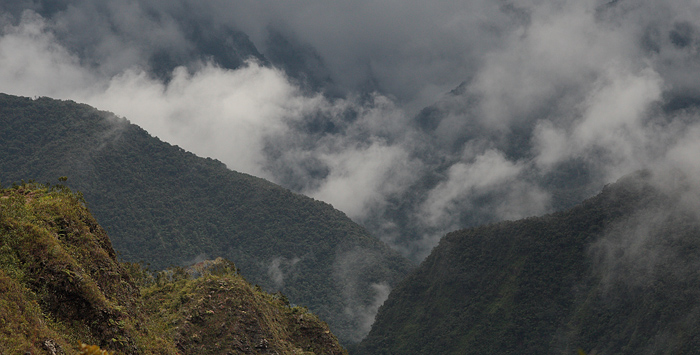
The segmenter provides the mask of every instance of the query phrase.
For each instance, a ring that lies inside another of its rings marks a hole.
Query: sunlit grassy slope
[[[77,354],[81,343],[93,344],[118,354],[193,354],[216,353],[249,354],[269,353],[292,354],[345,354],[326,324],[303,308],[289,306],[284,295],[270,295],[246,282],[232,263],[221,259],[198,266],[196,279],[180,268],[154,273],[146,271],[138,265],[118,261],[107,235],[85,207],[83,198],[62,185],[48,186],[31,183],[0,190],[0,354],[49,354],[56,353]]]

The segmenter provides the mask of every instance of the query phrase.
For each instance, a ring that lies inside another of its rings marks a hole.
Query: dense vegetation
[[[202,263],[188,270],[177,268],[155,273],[149,272],[136,264],[118,262],[107,235],[86,209],[81,196],[61,185],[50,187],[33,183],[0,190],[0,354],[77,354],[81,341],[120,354],[192,354],[215,353],[248,354],[346,354],[326,324],[303,308],[290,306],[282,294],[270,295],[246,282],[232,263],[221,259]]]
[[[68,176],[67,185],[84,193],[84,197],[98,221],[109,233],[115,248],[124,261],[148,263],[154,269],[187,264],[202,258],[222,257],[235,261],[246,278],[268,290],[285,292],[292,303],[306,306],[323,318],[344,341],[357,341],[365,334],[362,325],[373,314],[371,309],[376,293],[372,285],[383,284],[392,285],[405,275],[411,264],[330,205],[289,191],[262,179],[231,171],[218,161],[201,158],[157,139],[127,121],[85,105],[45,98],[32,99],[0,94],[0,183],[6,185],[23,180],[52,181],[61,176]]]
[[[70,193],[63,188],[50,188],[27,185],[0,191],[0,288],[0,352],[10,354],[29,352],[33,353],[45,353],[51,347],[75,351],[79,341],[103,346],[125,353],[132,353],[139,349],[146,352],[161,352],[153,347],[165,344],[160,338],[141,325],[146,323],[139,300],[139,290],[123,267],[118,262],[107,235],[83,206],[81,197]],[[174,353],[173,347],[162,346],[163,353]]]
[[[598,195],[567,211],[540,217],[489,225],[448,234],[421,265],[395,289],[381,308],[371,332],[353,353],[363,354],[576,354],[578,349],[600,354],[664,354],[695,353],[700,346],[700,275],[696,272],[700,261],[700,225],[697,214],[687,211],[693,196],[682,181],[672,189],[659,189],[649,174],[640,173],[608,186]]]
[[[174,342],[178,348],[185,353],[227,354],[232,353],[307,354],[348,355],[326,325],[304,307],[289,305],[287,298],[281,294],[268,294],[251,285],[240,276],[232,263],[220,258],[213,261],[201,262],[188,269],[177,268],[158,274],[156,278],[151,277],[143,293],[147,311]],[[192,279],[192,274],[199,274],[200,278]]]

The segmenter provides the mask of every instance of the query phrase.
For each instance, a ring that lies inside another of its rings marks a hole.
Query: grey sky
[[[3,30],[0,39],[0,91],[27,96],[47,96],[84,102],[123,116],[162,139],[199,154],[220,159],[232,169],[258,175],[333,204],[405,254],[420,260],[445,232],[476,223],[541,214],[573,201],[593,193],[603,185],[640,168],[667,169],[669,165],[691,174],[700,170],[693,153],[699,144],[697,103],[700,95],[700,6],[697,1],[575,1],[571,0],[505,1],[270,1],[236,1],[78,0],[54,2],[50,9],[37,2],[1,1]],[[271,29],[283,34],[294,45],[282,56],[302,69],[306,58],[317,58],[309,72],[322,65],[332,81],[309,90],[280,66],[265,62]],[[168,68],[165,78],[155,67]]]

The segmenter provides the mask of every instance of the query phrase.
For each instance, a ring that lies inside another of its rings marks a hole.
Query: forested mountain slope
[[[84,206],[81,195],[70,192],[64,185],[44,186],[36,184],[27,184],[0,191],[0,354],[77,354],[82,342],[100,347],[116,354],[194,354],[217,353],[256,354],[270,353],[287,354],[346,354],[326,325],[302,308],[289,306],[282,295],[270,295],[250,285],[240,276],[232,263],[219,259],[198,265],[199,278],[193,279],[181,268],[153,274],[145,271],[136,264],[120,264],[105,232]]]
[[[411,264],[330,205],[289,191],[262,179],[231,171],[218,161],[201,158],[157,139],[125,120],[85,105],[45,98],[32,99],[0,94],[0,183],[5,185],[22,180],[53,181],[62,176],[68,176],[66,184],[84,193],[88,206],[99,222],[109,233],[115,248],[123,260],[150,264],[153,269],[190,263],[202,258],[224,257],[235,262],[248,280],[272,291],[283,291],[293,303],[307,306],[330,324],[332,329],[345,341],[357,341],[365,334],[378,305],[388,288],[405,275]]]
[[[662,183],[649,173],[638,173],[608,186],[598,195],[565,212],[511,222],[503,222],[448,234],[420,266],[394,289],[380,310],[370,333],[355,352],[362,354],[573,354],[579,349],[596,354],[694,354],[700,347],[700,275],[697,271],[700,261],[700,230],[693,181],[681,177],[670,183]]]

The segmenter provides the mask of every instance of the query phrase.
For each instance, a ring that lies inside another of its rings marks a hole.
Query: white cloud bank
[[[638,3],[586,1],[473,2],[441,1],[429,6],[413,0],[403,4],[354,1],[348,6],[315,1],[280,2],[203,2],[115,1],[106,6],[86,0],[76,2],[47,19],[27,10],[20,18],[3,17],[0,39],[0,92],[29,96],[45,96],[81,101],[128,118],[154,135],[197,154],[221,160],[232,169],[264,177],[334,205],[416,259],[425,255],[445,232],[471,223],[536,215],[550,210],[554,202],[547,182],[566,164],[574,161],[590,180],[571,187],[590,192],[636,169],[672,165],[693,174],[700,170],[692,153],[698,145],[698,114],[693,108],[671,111],[663,108],[673,97],[700,98],[700,4],[689,0]],[[303,90],[281,70],[252,60],[237,69],[226,69],[211,60],[183,63],[164,81],[151,73],[146,56],[166,47],[183,53],[193,48],[181,23],[210,19],[212,28],[229,22],[247,32],[264,53],[266,27],[275,22],[301,41],[316,49],[337,82],[351,92],[370,81],[378,91],[333,98]],[[424,104],[436,102],[435,113],[418,123],[413,113]],[[452,93],[442,94],[462,81],[464,86]]]

